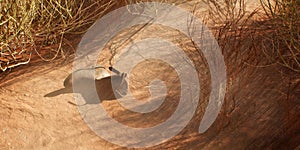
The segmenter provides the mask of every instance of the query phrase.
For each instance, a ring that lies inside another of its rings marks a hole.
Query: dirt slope
[[[196,113],[186,128],[172,139],[162,144],[149,149],[246,149],[269,149],[283,148],[288,149],[299,148],[300,133],[300,96],[298,75],[292,74],[288,75],[278,73],[278,71],[287,71],[279,67],[273,66],[265,68],[255,68],[247,65],[234,66],[238,63],[225,54],[225,61],[227,65],[228,78],[226,98],[222,110],[214,124],[203,134],[198,134],[198,129],[201,118],[208,99],[210,79],[206,73],[208,70],[205,62],[196,55],[192,45],[184,36],[179,44],[196,63],[199,72],[199,78],[201,85],[201,98],[202,102],[198,105]],[[85,123],[79,113],[72,93],[64,94],[53,97],[44,96],[63,87],[63,82],[72,70],[72,63],[60,67],[52,68],[49,64],[48,71],[37,73],[28,73],[19,76],[15,82],[0,87],[0,150],[15,149],[126,149],[110,143],[97,136]],[[146,127],[153,126],[165,120],[172,114],[178,103],[178,85],[176,73],[167,65],[157,62],[145,61],[135,68],[132,75],[131,90],[138,90],[133,94],[140,100],[145,100],[150,95],[147,86],[152,79],[158,77],[172,82],[168,83],[167,87],[171,88],[170,95],[162,106],[151,115],[133,113],[124,109],[114,100],[101,102],[109,114],[119,121],[129,126],[138,127]],[[173,32],[164,37],[178,42],[175,37],[183,35]],[[108,53],[104,53],[98,60],[107,66]],[[155,31],[165,29],[158,26],[158,28],[149,28],[148,36]],[[168,72],[159,76],[161,71]],[[193,8],[188,5],[184,8]],[[138,38],[143,38],[143,34]]]

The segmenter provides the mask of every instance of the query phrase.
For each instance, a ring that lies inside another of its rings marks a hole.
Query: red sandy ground
[[[226,97],[222,110],[214,124],[204,134],[198,134],[198,128],[208,98],[210,79],[206,72],[205,62],[201,61],[188,41],[183,47],[185,51],[194,61],[198,61],[197,69],[202,70],[199,74],[201,86],[201,101],[193,118],[186,128],[176,136],[162,144],[148,149],[265,149],[300,149],[300,93],[299,76],[295,74],[280,74],[277,70],[285,70],[275,66],[263,68],[257,68],[246,65],[235,66],[236,62],[225,55],[225,61],[227,65],[228,79]],[[72,63],[67,63],[54,68],[52,63],[41,66],[24,67],[19,75],[12,80],[8,80],[9,74],[5,82],[1,82],[0,93],[0,149],[122,149],[126,149],[110,143],[97,136],[84,122],[78,111],[72,94],[63,94],[56,97],[43,97],[47,94],[63,87],[63,81],[72,70]],[[125,110],[114,100],[102,102],[108,112],[117,120],[129,126],[142,127],[152,126],[165,120],[176,108],[178,97],[176,91],[170,92],[170,96],[160,109],[155,111],[155,115],[138,114]],[[176,75],[169,66],[150,61],[139,64],[133,72],[131,86],[132,90],[136,90],[134,94],[140,100],[146,99],[149,94],[147,87],[150,79],[157,77],[163,71],[168,73],[158,77],[164,79],[171,78],[176,80]],[[103,53],[99,61],[106,66],[108,53]],[[166,84],[169,88],[178,86],[178,82]],[[172,33],[169,37],[175,37]]]

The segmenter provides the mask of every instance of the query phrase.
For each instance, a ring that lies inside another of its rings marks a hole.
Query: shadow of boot
[[[73,92],[71,87],[66,87],[68,88],[63,88],[49,93],[45,95],[43,96],[45,97],[53,97],[63,94],[72,93]]]

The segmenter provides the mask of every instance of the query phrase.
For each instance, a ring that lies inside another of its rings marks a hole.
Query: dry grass
[[[272,63],[276,63],[288,68],[296,72],[300,72],[300,0],[273,0],[275,1],[267,0],[260,0],[265,12],[266,16],[261,26],[265,27],[265,31],[263,43],[263,49],[267,59]]]
[[[213,23],[211,25],[217,39],[225,57],[231,60],[239,68],[244,64],[256,67],[266,67],[272,65],[279,65],[287,68],[294,72],[300,72],[300,17],[300,0],[260,0],[261,4],[261,8],[250,12],[246,11],[245,0],[223,0],[219,1],[213,0],[206,0],[206,2],[210,8],[210,17]]]
[[[136,3],[142,1],[151,1],[149,0],[126,0],[120,1],[104,0],[90,0],[86,1],[82,0],[52,0],[48,1],[38,0],[29,1],[13,0],[0,0],[0,37],[1,41],[0,46],[0,69],[3,71],[29,62],[33,54],[36,54],[45,61],[51,61],[58,58],[64,58],[73,52],[74,49],[66,49],[65,46],[73,47],[68,40],[70,35],[82,35],[86,30],[94,21],[112,9],[117,6]],[[262,12],[255,10],[252,12],[246,12],[246,5],[244,0],[203,0],[209,7],[211,27],[215,32],[216,37],[222,49],[225,56],[241,64],[250,64],[254,66],[259,66],[259,63],[253,63],[253,61],[258,53],[257,51],[262,51],[266,57],[262,58],[258,56],[256,57],[260,59],[267,59],[270,64],[279,64],[300,73],[299,52],[300,42],[299,34],[300,29],[299,0],[261,0]],[[187,0],[183,1],[169,0],[159,0],[157,1],[180,4],[189,1]],[[246,53],[244,49],[253,49],[251,53]]]
[[[30,60],[33,54],[38,55],[43,61],[51,61],[60,58],[64,59],[69,54],[73,53],[74,49],[68,37],[74,35],[82,35],[92,23],[93,23],[100,17],[111,10],[123,5],[136,3],[141,1],[133,0],[124,0],[120,1],[106,0],[51,0],[47,1],[41,0],[35,0],[31,1],[27,0],[0,0],[0,41],[1,39],[0,48],[0,68],[3,72],[10,68],[29,63]],[[179,2],[167,0],[160,2],[178,3],[182,3],[186,1]],[[67,48],[64,46],[69,46],[72,48]]]
[[[12,68],[29,62],[32,55],[34,53],[40,56],[44,61],[50,61],[60,57],[64,58],[68,52],[64,49],[64,45],[70,45],[66,36],[72,34],[81,34],[85,32],[87,26],[93,23],[98,17],[102,15],[117,2],[107,1],[100,0],[96,1],[88,0],[90,1],[78,0],[51,0],[47,1],[41,0],[35,0],[31,1],[27,0],[0,0],[0,41],[1,39],[0,48],[1,55],[0,58],[0,69],[4,71],[9,68]]]

